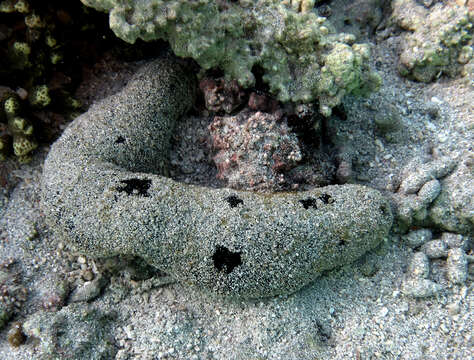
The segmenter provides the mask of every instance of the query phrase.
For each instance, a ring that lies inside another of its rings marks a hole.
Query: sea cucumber
[[[98,257],[126,254],[136,255],[185,284],[194,285],[204,290],[232,297],[259,298],[294,292],[318,277],[322,272],[353,261],[379,244],[391,228],[392,214],[388,202],[379,191],[360,185],[334,185],[303,192],[256,193],[225,188],[215,189],[180,183],[165,176],[169,149],[169,140],[175,124],[192,105],[196,83],[190,71],[176,60],[161,58],[144,66],[122,91],[96,104],[70,124],[58,141],[53,144],[44,166],[42,189],[42,207],[48,223],[59,237],[72,243],[86,255]]]

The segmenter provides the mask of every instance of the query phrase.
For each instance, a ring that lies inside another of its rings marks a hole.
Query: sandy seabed
[[[19,183],[13,188],[2,192],[0,207],[1,220],[0,263],[2,301],[16,301],[13,320],[0,333],[0,359],[302,359],[468,359],[473,357],[472,268],[470,263],[466,280],[454,284],[446,256],[429,256],[427,279],[437,285],[430,296],[420,296],[406,289],[407,280],[418,270],[411,259],[420,249],[407,243],[406,237],[393,233],[374,251],[355,263],[330,272],[296,294],[255,301],[226,301],[200,293],[157,273],[144,280],[137,278],[136,270],[107,260],[94,260],[76,253],[65,244],[58,242],[43,222],[39,202],[39,188],[43,161],[48,149],[43,149],[36,154],[32,163],[21,167],[13,172]],[[347,98],[344,103],[348,118],[338,125],[337,131],[344,133],[359,156],[354,168],[356,181],[392,193],[406,174],[407,165],[448,157],[462,163],[472,157],[474,115],[473,90],[464,78],[442,79],[430,84],[415,83],[400,77],[396,70],[397,36],[385,40],[375,48],[373,61],[384,80],[380,91],[365,99]],[[374,117],[381,107],[391,104],[400,114],[401,125],[390,142],[374,128]],[[22,324],[26,342],[18,347],[12,347],[6,339],[14,321]],[[440,239],[444,233],[437,228],[431,228],[433,239]],[[465,191],[472,194],[472,183]],[[122,84],[127,75],[116,80]],[[472,239],[465,235],[467,246]],[[22,298],[22,287],[28,295]]]

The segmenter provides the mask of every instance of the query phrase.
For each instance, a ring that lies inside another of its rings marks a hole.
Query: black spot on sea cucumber
[[[125,138],[122,136],[118,136],[115,141],[116,144],[120,144],[125,142]]]
[[[321,194],[319,197],[319,198],[324,204],[328,204],[334,202],[333,198],[328,194]]]
[[[133,178],[131,179],[123,180],[120,182],[126,186],[123,186],[116,189],[120,192],[125,192],[129,195],[137,195],[147,197],[149,197],[148,191],[151,185],[151,180],[149,179],[139,179]]]
[[[244,205],[243,204],[243,200],[234,195],[231,195],[225,198],[225,199],[229,204],[231,208],[237,207],[240,204]]]
[[[226,274],[230,274],[234,268],[242,264],[241,256],[241,252],[233,252],[223,246],[217,245],[212,257],[214,264],[215,268],[219,271],[224,270]]]
[[[299,200],[299,201],[303,206],[305,209],[309,209],[309,207],[314,207],[312,208],[317,209],[316,199],[309,197],[307,199],[303,199]]]

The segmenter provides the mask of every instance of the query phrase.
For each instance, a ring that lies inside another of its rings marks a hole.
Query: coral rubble
[[[468,6],[458,4],[454,1],[438,2],[431,6],[426,6],[415,0],[394,0],[392,4],[394,21],[402,28],[409,31],[405,37],[399,63],[399,70],[401,74],[423,82],[429,82],[444,74],[451,76],[459,75],[465,65],[467,70],[472,63],[473,47],[472,41],[473,29],[473,13],[469,11]]]

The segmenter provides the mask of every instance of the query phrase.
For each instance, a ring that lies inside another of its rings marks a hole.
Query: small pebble
[[[378,268],[375,262],[370,260],[367,260],[361,265],[360,270],[363,275],[367,277],[372,277],[378,270]]]
[[[382,307],[379,312],[379,316],[381,317],[385,317],[389,312],[389,311],[386,307]]]
[[[397,213],[397,217],[400,222],[406,226],[410,226],[413,220],[413,210],[412,206],[413,200],[413,196],[406,196],[400,203],[396,209]]]
[[[455,303],[448,304],[446,307],[450,315],[456,315],[460,313],[460,306],[458,302],[453,302]]]
[[[413,209],[414,213],[413,214],[413,218],[421,222],[421,221],[425,220],[428,214],[427,208],[427,204],[425,200],[419,197],[417,197],[415,201],[413,203]]]
[[[374,121],[379,131],[383,133],[395,131],[399,129],[401,124],[401,119],[397,107],[393,105],[390,105],[378,112],[377,112],[375,116]]]
[[[468,268],[468,272],[469,276],[474,277],[474,264],[473,262],[469,262]]]
[[[427,229],[418,229],[420,230],[415,230],[410,232],[406,235],[403,238],[404,242],[411,248],[415,248],[420,246],[431,240],[432,240],[432,234],[431,230]]]
[[[82,277],[85,281],[92,281],[94,279],[94,275],[92,271],[89,269],[88,269],[83,272]]]
[[[423,186],[427,179],[428,175],[421,171],[417,171],[419,172],[415,172],[408,174],[408,176],[401,182],[399,191],[403,194],[413,194],[417,193],[422,186]]]
[[[442,286],[430,280],[426,279],[417,278],[415,279],[409,279],[404,281],[402,285],[402,291],[405,295],[414,297],[415,298],[423,298],[432,296],[438,294],[442,290]]]
[[[455,167],[458,161],[445,157],[443,157],[429,163],[421,164],[415,171],[409,172],[400,184],[399,192],[403,194],[414,194],[419,192],[422,186],[434,179],[438,179],[443,177],[450,173]]]
[[[326,4],[322,4],[318,9],[318,12],[320,16],[325,17],[330,17],[332,14],[332,10],[330,6]]]
[[[85,302],[90,301],[98,297],[101,291],[107,283],[107,280],[103,276],[99,275],[92,281],[85,282],[82,286],[78,286],[72,293],[70,297],[70,302]]]
[[[450,282],[454,284],[461,285],[465,283],[467,279],[468,271],[468,265],[466,255],[463,250],[459,248],[455,248],[448,251],[447,266],[447,275]]]
[[[433,4],[433,0],[423,0],[423,5],[428,8],[432,6]]]
[[[17,322],[12,325],[12,326],[8,332],[7,337],[8,341],[11,346],[16,348],[25,343],[26,339],[26,337],[24,333],[23,334],[22,324],[18,322]]]
[[[19,96],[21,100],[26,100],[28,97],[28,91],[26,89],[22,88],[18,88],[16,91],[17,95]]]
[[[429,241],[423,245],[422,251],[431,259],[443,258],[447,256],[448,252],[446,244],[440,239],[437,239]]]
[[[447,245],[448,249],[459,248],[464,249],[462,250],[466,251],[469,249],[469,243],[468,238],[463,236],[463,235],[453,233],[445,232],[441,235],[441,240]]]
[[[439,194],[441,191],[441,185],[439,181],[435,179],[433,179],[424,184],[419,191],[417,195],[418,195],[419,200],[426,206],[430,204]]]
[[[422,252],[416,252],[412,257],[409,267],[409,274],[414,278],[425,278],[425,279],[429,276],[430,268],[429,260],[426,254]]]

